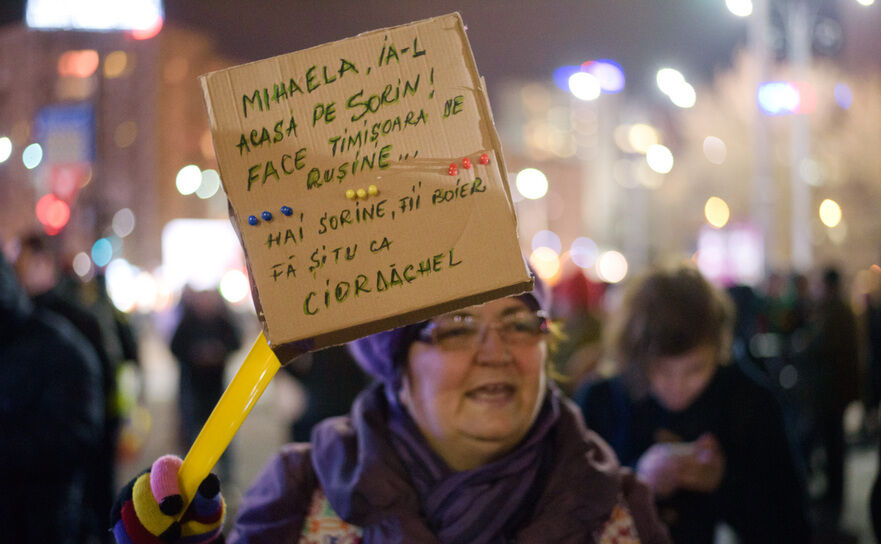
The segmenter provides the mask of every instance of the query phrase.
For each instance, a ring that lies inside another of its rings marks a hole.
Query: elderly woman
[[[244,498],[228,540],[234,542],[494,543],[499,542],[668,542],[666,531],[655,515],[648,491],[626,469],[622,471],[608,446],[584,427],[576,410],[547,379],[548,328],[542,288],[530,294],[500,299],[356,341],[349,346],[359,363],[378,380],[357,398],[349,416],[326,420],[314,429],[310,444],[289,444],[269,463]],[[208,479],[191,509],[203,523],[180,528],[150,521],[153,534],[194,539],[216,537],[220,522],[216,481]],[[176,474],[176,462],[163,457],[153,467],[153,493],[169,513],[181,508],[162,481]],[[135,533],[143,534],[144,516],[122,515],[115,531],[119,542]],[[132,493],[134,509],[139,501],[137,488]]]
[[[810,542],[804,489],[783,422],[781,409],[770,390],[729,360],[734,311],[725,295],[712,287],[698,271],[689,266],[652,270],[629,286],[621,307],[611,320],[609,346],[622,368],[621,376],[586,384],[575,394],[588,426],[610,442],[622,462],[635,468],[639,476],[655,493],[660,518],[668,525],[674,542],[712,543],[717,523],[726,522],[744,543]]]

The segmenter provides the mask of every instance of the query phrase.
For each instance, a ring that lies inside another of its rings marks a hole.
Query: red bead
[[[448,174],[452,176],[458,174],[458,169],[457,164],[453,163],[449,166],[448,170]]]
[[[479,160],[480,164],[485,165],[489,163],[489,156],[485,153],[480,155]]]
[[[472,165],[472,164],[469,158],[465,157],[467,158],[463,158],[462,162],[462,166],[466,169],[470,169]]]

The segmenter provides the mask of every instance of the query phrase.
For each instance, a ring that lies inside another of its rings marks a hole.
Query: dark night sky
[[[613,58],[622,65],[632,85],[638,85],[646,79],[639,74],[648,74],[650,84],[656,70],[664,64],[674,64],[690,78],[710,75],[715,67],[728,65],[732,47],[744,40],[746,23],[728,13],[722,0],[610,0],[574,1],[503,0],[363,1],[326,0],[313,2],[268,0],[233,1],[201,0],[172,0],[165,3],[168,22],[206,29],[221,38],[220,45],[223,52],[233,57],[248,61],[288,52],[351,36],[366,31],[400,24],[454,11],[462,14],[479,69],[490,85],[505,78],[549,77],[555,67],[600,58]]]
[[[699,82],[730,65],[733,49],[745,44],[747,21],[729,14],[722,0],[404,0],[315,0],[165,0],[166,24],[199,29],[213,37],[222,53],[235,60],[250,61],[298,50],[372,30],[455,11],[461,12],[479,68],[490,88],[508,78],[548,78],[556,66],[607,57],[619,61],[627,74],[629,91],[643,92],[652,89],[655,71],[666,64],[681,70],[690,81]],[[834,14],[844,26],[846,35],[844,48],[837,57],[856,70],[864,61],[881,66],[881,4],[864,9],[853,0],[802,0],[822,3],[824,11]],[[0,24],[22,19],[24,0],[0,0]]]

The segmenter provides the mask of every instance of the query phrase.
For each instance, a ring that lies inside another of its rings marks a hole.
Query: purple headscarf
[[[425,326],[425,321],[378,333],[348,343],[348,349],[362,369],[379,381],[386,382],[398,386],[400,379],[400,369],[405,358],[410,345],[414,342],[418,334]],[[517,296],[533,311],[544,310],[549,312],[551,303],[551,293],[549,288],[536,274],[532,273],[534,284],[532,291]]]

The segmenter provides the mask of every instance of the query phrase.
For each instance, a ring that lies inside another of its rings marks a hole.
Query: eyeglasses
[[[523,311],[505,315],[495,322],[486,322],[470,314],[452,314],[433,319],[419,334],[418,341],[434,345],[445,351],[454,351],[478,348],[488,329],[496,330],[505,343],[514,346],[528,346],[537,344],[549,331],[547,314],[543,311],[535,312]]]

